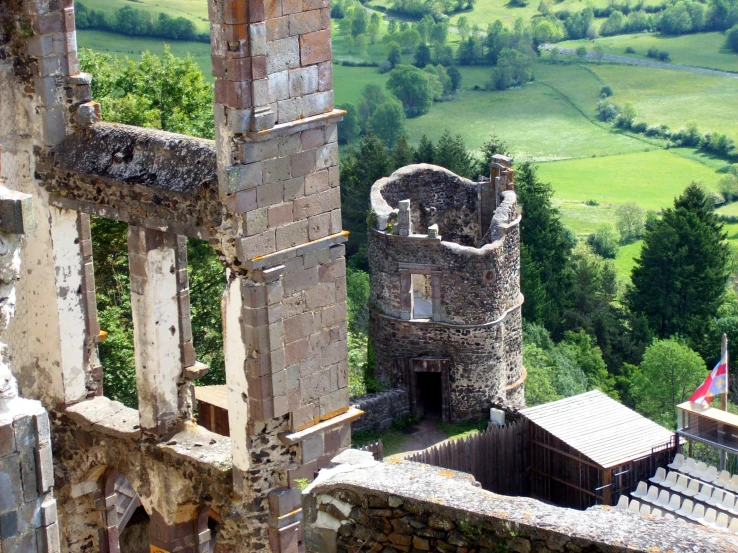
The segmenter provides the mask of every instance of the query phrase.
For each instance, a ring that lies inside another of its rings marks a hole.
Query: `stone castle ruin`
[[[333,106],[329,6],[323,2],[209,0],[217,136],[215,141],[102,122],[90,92],[90,76],[78,71],[73,0],[10,0],[0,3],[0,144],[7,187],[31,195],[38,229],[22,248],[23,275],[18,284],[18,316],[5,335],[22,396],[40,400],[50,412],[62,551],[129,551],[140,537],[156,552],[297,551],[301,538],[298,480],[309,479],[350,443],[350,422],[361,414],[349,407],[347,390],[344,234],[341,223],[336,124],[344,114]],[[104,398],[97,346],[101,331],[97,320],[90,221],[90,215],[127,222],[138,410]],[[190,319],[186,237],[206,239],[218,253],[226,270],[227,284],[222,302],[230,438],[212,433],[193,423],[193,382],[207,370],[195,357]],[[36,551],[16,544],[3,523],[3,553]]]
[[[344,114],[333,106],[329,4],[322,0],[208,0],[215,85],[216,141],[101,122],[99,106],[91,100],[90,77],[78,70],[73,0],[3,0],[0,4],[0,177],[6,181],[0,196],[0,342],[8,345],[0,370],[0,545],[1,553],[206,553],[343,551],[354,537],[367,534],[379,539],[351,542],[350,551],[410,552],[414,533],[430,532],[400,521],[411,510],[424,517],[410,471],[388,499],[359,484],[301,493],[301,489],[350,445],[351,424],[362,412],[349,406],[347,387],[345,236],[341,224],[336,124]],[[399,187],[376,215],[381,224],[372,241],[425,243],[434,261],[401,258],[402,247],[390,259],[410,265],[402,280],[406,290],[417,273],[419,313],[446,334],[475,334],[491,343],[493,357],[481,375],[479,357],[408,348],[406,359],[420,358],[433,368],[449,363],[450,401],[469,401],[469,409],[448,414],[461,419],[484,409],[491,397],[473,395],[472,385],[488,385],[496,395],[521,403],[524,373],[520,361],[520,299],[517,278],[517,215],[509,168],[502,159],[491,183],[474,184],[431,167],[408,168],[388,180]],[[105,398],[97,345],[102,336],[97,318],[90,216],[127,223],[138,410]],[[193,420],[193,383],[208,370],[196,359],[191,328],[186,237],[205,239],[218,253],[228,279],[222,301],[229,437],[208,431]],[[486,538],[482,549],[444,534],[443,552],[532,551],[521,542],[510,547],[499,526],[515,533],[520,521],[503,512],[518,510],[517,497],[502,505],[476,503],[499,525],[472,533]],[[555,541],[535,551],[652,551],[676,522],[649,522],[643,547],[623,548],[577,521],[576,542]],[[445,278],[458,264],[469,291],[494,314],[490,319],[445,298],[454,282]],[[387,301],[374,289],[373,298],[387,303],[381,316],[401,324],[409,320],[414,300],[388,291]],[[738,551],[736,539],[696,529],[696,541],[704,546],[673,551]],[[528,517],[525,535],[545,535],[548,517],[575,523],[564,511],[552,507],[543,518]],[[427,195],[414,195],[398,186],[415,174],[428,177]],[[366,475],[374,485],[393,486],[397,479],[375,467]],[[442,524],[446,531],[468,523],[452,509]],[[301,494],[307,501],[314,492],[317,503],[307,502],[309,520],[303,525]],[[459,488],[472,502],[479,491],[470,482]],[[620,512],[613,520],[628,527],[635,515]],[[449,197],[429,184],[435,179],[448,184]],[[444,501],[426,497],[437,510],[446,508]],[[387,287],[398,269],[387,266]],[[390,221],[398,230],[398,237],[385,232]],[[405,199],[403,209],[394,220],[391,212]]]
[[[509,158],[497,155],[491,166],[491,179],[472,182],[439,167],[427,165],[408,166],[375,183],[371,192],[372,221],[374,226],[369,233],[368,254],[371,273],[370,306],[370,329],[375,349],[377,375],[382,381],[407,390],[411,413],[416,416],[436,416],[446,422],[486,417],[492,404],[501,403],[523,406],[525,373],[522,360],[522,335],[519,234],[520,215],[514,190],[514,175]]]

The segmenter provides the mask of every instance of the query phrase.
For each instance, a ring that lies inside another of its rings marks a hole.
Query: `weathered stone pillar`
[[[0,550],[10,552],[37,553],[55,553],[60,551],[56,502],[53,497],[53,468],[48,417],[40,402],[16,397],[5,412],[0,409],[0,505]],[[4,379],[4,375],[0,374],[0,379]]]
[[[55,397],[66,404],[75,403],[89,395],[98,395],[101,390],[101,376],[96,347],[99,330],[96,307],[89,216],[70,210],[49,207],[50,217],[50,232],[56,294],[56,310],[58,318],[58,343],[61,369],[56,381]]]
[[[206,528],[200,532],[197,518],[190,519],[168,524],[160,513],[153,511],[150,520],[150,533],[151,553],[211,553],[210,544],[210,531]]]
[[[141,426],[146,431],[161,435],[172,429],[178,421],[191,416],[190,394],[181,387],[184,369],[196,364],[189,321],[189,294],[187,286],[187,260],[186,239],[181,236],[130,225],[128,235],[132,315],[133,315],[136,376]]]

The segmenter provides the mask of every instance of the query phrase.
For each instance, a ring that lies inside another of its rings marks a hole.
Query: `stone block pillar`
[[[5,553],[57,553],[61,551],[60,546],[56,502],[53,496],[53,469],[48,416],[40,402],[15,397],[10,403],[9,410],[0,413],[0,549]]]
[[[102,395],[102,374],[98,359],[96,346],[99,333],[97,316],[89,216],[70,210],[49,207],[50,217],[50,232],[56,293],[56,308],[58,315],[58,340],[61,374],[57,376],[56,397],[67,404],[74,403],[90,395]],[[49,306],[37,306],[45,311]]]
[[[186,239],[181,236],[130,225],[128,235],[132,314],[134,326],[134,341],[137,385],[141,426],[146,431],[161,435],[171,430],[180,419],[191,417],[190,393],[182,387],[184,369],[195,364],[194,350],[189,320],[189,295],[187,281],[187,260]]]
[[[186,520],[168,524],[160,513],[153,511],[150,520],[150,535],[151,553],[211,553],[210,543],[211,533],[207,527],[201,530],[198,525],[198,519]]]

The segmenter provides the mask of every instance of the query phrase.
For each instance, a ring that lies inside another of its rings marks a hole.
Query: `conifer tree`
[[[367,238],[367,217],[369,213],[369,200],[371,187],[377,180],[390,174],[392,169],[392,160],[383,142],[373,134],[369,133],[360,140],[358,148],[349,147],[341,160],[341,197],[343,226],[351,233],[347,246],[347,256],[359,253],[360,245],[365,247]],[[361,253],[358,260],[352,260],[353,267],[368,270],[365,253]]]
[[[698,184],[692,182],[674,202],[674,207],[667,209],[644,236],[644,244],[631,276],[632,285],[627,294],[627,302],[632,312],[645,318],[650,329],[657,337],[665,339],[675,335],[683,335],[691,347],[706,354],[706,342],[711,322],[723,300],[729,276],[729,252],[725,233],[706,194]]]
[[[423,134],[419,142],[417,149],[415,150],[414,159],[416,163],[422,163],[435,164],[435,148],[431,140],[424,134]]]
[[[393,170],[412,164],[414,160],[415,151],[409,143],[406,135],[402,134],[392,150],[392,158],[391,163]]]
[[[477,164],[475,159],[468,151],[461,135],[452,136],[450,132],[446,130],[437,143],[435,148],[434,163],[466,178],[474,178]]]
[[[559,211],[552,205],[553,192],[550,184],[541,182],[537,176],[536,167],[528,161],[519,166],[516,172],[516,191],[523,210],[523,217],[520,225],[521,241],[526,255],[521,257],[521,290],[526,299],[523,305],[523,315],[528,321],[543,324],[555,336],[561,336],[564,311],[571,302],[570,293],[573,282],[573,275],[569,265],[569,261],[574,241],[560,219]]]

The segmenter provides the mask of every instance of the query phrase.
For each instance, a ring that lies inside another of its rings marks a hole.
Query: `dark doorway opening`
[[[427,418],[438,419],[442,419],[442,401],[443,397],[442,390],[442,373],[438,372],[418,372],[416,375],[419,395],[419,399],[423,414]]]
[[[120,553],[149,553],[150,549],[150,541],[149,528],[150,520],[148,515],[143,507],[139,506],[134,512],[124,529],[122,531],[119,538]]]

